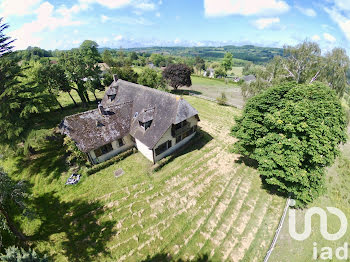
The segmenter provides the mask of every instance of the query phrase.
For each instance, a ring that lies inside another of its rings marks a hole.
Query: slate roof
[[[120,79],[113,82],[110,86],[101,102],[104,107],[110,107],[118,104],[133,101],[133,106],[132,113],[133,117],[131,121],[130,134],[144,144],[149,148],[153,148],[171,125],[176,124],[198,114],[197,110],[192,107],[188,102],[179,96],[126,81]],[[139,121],[146,122],[151,119],[152,121],[151,127],[145,130],[139,126]],[[107,96],[116,95],[115,99],[111,101]]]
[[[130,123],[132,116],[132,103],[125,103],[109,108],[104,108],[105,114],[101,115],[98,109],[92,110],[66,117],[65,118],[60,125],[61,132],[69,136],[76,144],[79,149],[84,152],[88,152],[123,137],[129,133],[130,127]]]
[[[179,96],[119,79],[113,82],[105,93],[104,97],[101,102],[103,109],[111,114],[101,115],[98,109],[66,117],[60,126],[61,132],[69,136],[76,142],[79,149],[84,152],[88,152],[106,144],[116,140],[129,134],[144,144],[152,150],[159,140],[172,125],[179,123],[193,116],[198,116],[198,112],[185,100]],[[152,121],[151,126],[146,130],[140,126],[139,121],[144,122]]]

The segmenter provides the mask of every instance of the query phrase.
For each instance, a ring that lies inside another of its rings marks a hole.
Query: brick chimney
[[[103,106],[100,102],[98,105],[98,109],[101,115],[105,115],[105,111]]]
[[[113,79],[115,82],[119,79],[118,78],[117,74],[113,74]]]

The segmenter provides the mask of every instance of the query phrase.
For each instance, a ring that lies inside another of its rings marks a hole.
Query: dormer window
[[[111,103],[116,97],[116,94],[111,94],[113,95],[107,95],[108,98]]]
[[[150,121],[144,122],[139,121],[139,125],[145,130],[146,130],[151,127],[152,121],[153,120],[148,120]]]

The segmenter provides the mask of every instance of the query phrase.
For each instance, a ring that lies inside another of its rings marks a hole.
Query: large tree
[[[0,220],[4,221],[10,230],[22,243],[26,242],[27,238],[21,231],[16,224],[13,217],[14,209],[17,209],[22,212],[23,216],[27,214],[27,207],[25,202],[28,196],[26,192],[25,185],[23,181],[15,182],[2,170],[0,168]]]
[[[181,86],[185,86],[189,87],[192,85],[191,78],[191,70],[187,65],[183,64],[170,64],[170,65],[166,67],[162,74],[164,78],[168,83],[168,84],[176,90]]]
[[[228,70],[232,69],[233,62],[233,58],[232,53],[228,52],[226,52],[224,57],[222,61],[222,65],[226,71],[230,71]]]
[[[286,194],[291,194],[301,205],[311,203],[324,189],[325,167],[330,166],[339,153],[338,144],[346,142],[346,121],[345,114],[336,93],[327,86],[318,82],[311,84],[297,84],[292,81],[269,89],[247,101],[242,117],[236,119],[236,124],[233,129],[233,135],[239,139],[234,148],[237,152],[257,161],[259,170],[267,184],[273,189]]]
[[[161,74],[154,70],[150,68],[145,68],[140,74],[138,78],[138,83],[152,88],[164,88],[165,86],[165,82]]]
[[[72,89],[76,90],[84,106],[89,102],[89,97],[87,91],[87,86],[86,82],[90,79],[91,80],[99,78],[99,75],[101,72],[98,66],[98,62],[100,61],[100,57],[97,49],[97,45],[94,41],[86,40],[81,45],[79,49],[74,49],[70,51],[64,53],[60,56],[59,61],[65,70],[68,80],[73,84]]]

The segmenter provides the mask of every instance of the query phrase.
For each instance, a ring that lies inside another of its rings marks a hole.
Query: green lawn
[[[226,84],[224,80],[201,77],[191,75],[192,82],[192,86],[188,88],[183,86],[180,90],[188,90],[193,92],[199,94],[216,99],[216,98],[220,97],[222,93],[226,93],[225,94],[229,102],[235,105],[239,108],[242,108],[244,105],[243,97],[241,93],[240,87],[232,83],[227,83]]]
[[[261,179],[255,170],[238,161],[238,156],[231,153],[229,149],[236,139],[228,135],[235,118],[233,117],[241,112],[231,107],[225,107],[193,97],[184,97],[199,111],[202,138],[187,149],[155,173],[150,172],[151,164],[142,154],[136,153],[119,162],[88,177],[83,177],[78,185],[68,186],[63,185],[70,174],[64,164],[64,152],[57,142],[46,142],[40,149],[40,153],[30,159],[20,157],[3,160],[1,164],[14,178],[29,180],[33,195],[30,203],[36,209],[36,220],[17,221],[29,236],[36,250],[48,254],[54,261],[142,261],[149,256],[160,261],[169,254],[172,258],[191,259],[205,255],[214,261],[262,261],[275,231],[284,203],[284,199],[267,193],[262,187]],[[51,127],[55,126],[64,112],[52,113]],[[118,178],[114,178],[114,171],[121,167],[126,173]],[[74,109],[70,109],[65,113],[73,113]]]

